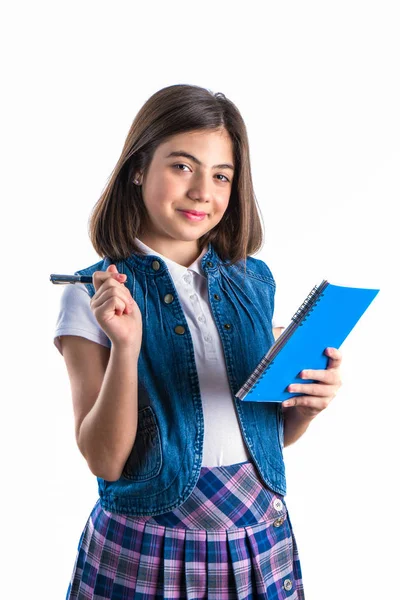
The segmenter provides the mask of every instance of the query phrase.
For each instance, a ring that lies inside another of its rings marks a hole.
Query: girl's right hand
[[[96,292],[91,299],[90,304],[92,310],[99,324],[114,345],[121,347],[134,347],[139,354],[142,340],[142,318],[140,310],[137,304],[133,299],[128,289],[124,284],[127,275],[119,274],[115,265],[110,265],[106,271],[96,271],[93,275],[93,282]]]

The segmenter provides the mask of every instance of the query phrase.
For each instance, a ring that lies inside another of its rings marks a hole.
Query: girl
[[[289,387],[304,394],[284,404],[240,402],[234,396],[280,332],[272,328],[275,282],[265,262],[251,257],[262,246],[262,228],[253,189],[246,127],[236,106],[223,95],[192,85],[174,85],[158,91],[145,103],[133,122],[119,160],[90,220],[90,236],[101,261],[76,273],[93,276],[93,284],[69,286],[64,291],[55,342],[64,357],[71,384],[78,447],[98,480],[99,496],[82,533],[67,599],[237,598],[304,599],[298,552],[284,498],[286,487],[282,449],[302,435],[315,415],[325,408],[338,390],[341,354],[328,348],[329,368],[304,374],[318,382]]]

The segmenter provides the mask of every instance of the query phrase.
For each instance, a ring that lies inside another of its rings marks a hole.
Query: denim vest
[[[167,512],[181,505],[189,496],[198,480],[202,463],[204,428],[202,405],[192,339],[176,289],[165,262],[156,255],[142,255],[133,253],[129,258],[115,262],[119,272],[127,274],[126,285],[141,310],[143,325],[143,339],[138,361],[138,426],[135,441],[120,478],[113,482],[98,478],[99,495],[102,507],[112,512],[135,516],[152,516]],[[208,282],[208,299],[224,351],[228,378],[242,434],[249,453],[264,483],[275,492],[284,495],[286,491],[285,469],[283,459],[283,418],[281,404],[239,401],[234,396],[268,350],[274,341],[271,324],[274,304],[275,282],[269,269],[263,261],[247,256],[245,273],[243,261],[227,267],[210,243],[201,261],[201,265]],[[91,275],[96,271],[105,271],[112,261],[105,259],[75,274]],[[94,285],[87,284],[90,296],[95,294]]]

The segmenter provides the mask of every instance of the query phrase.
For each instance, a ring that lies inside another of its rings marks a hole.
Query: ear
[[[133,180],[136,185],[141,185],[142,183],[142,174],[141,172],[137,172],[136,174],[135,172],[134,178]]]

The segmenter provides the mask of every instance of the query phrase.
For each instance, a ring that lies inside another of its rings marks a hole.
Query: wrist
[[[301,407],[293,407],[283,408],[284,426],[284,446],[287,447],[295,442],[305,433],[314,417],[312,417],[305,415],[301,412]]]
[[[286,420],[290,420],[297,423],[301,423],[308,424],[315,418],[316,414],[312,414],[308,411],[303,411],[304,407],[298,406],[293,406],[289,407],[282,407],[284,418]]]
[[[140,344],[134,343],[120,342],[112,343],[111,350],[111,354],[116,355],[120,357],[128,357],[132,359],[137,361],[139,357],[140,351]]]

